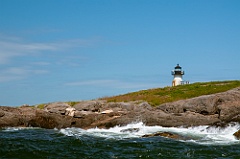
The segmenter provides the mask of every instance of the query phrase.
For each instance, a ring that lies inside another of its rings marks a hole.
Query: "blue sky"
[[[0,0],[0,105],[18,106],[24,104],[35,104],[59,101],[69,101],[95,99],[100,97],[116,95],[144,89],[169,86],[172,80],[171,70],[179,63],[185,72],[184,80],[192,82],[223,80],[240,80],[240,8],[240,0],[234,0],[33,0]]]

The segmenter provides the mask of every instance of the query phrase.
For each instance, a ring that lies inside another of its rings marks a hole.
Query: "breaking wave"
[[[236,139],[233,135],[240,127],[238,123],[233,123],[224,128],[201,126],[185,128],[181,127],[177,128],[175,127],[147,126],[140,122],[126,125],[127,126],[118,126],[108,129],[95,128],[86,130],[78,128],[54,129],[28,128],[6,128],[0,129],[0,159],[19,158],[19,159],[34,158],[46,158],[50,159],[61,158],[94,158],[98,159],[107,158],[121,158],[125,159],[132,158],[202,158],[239,158],[240,151],[239,149],[240,141]],[[155,133],[157,132],[167,132],[178,135],[180,139],[170,139],[162,137],[154,137],[142,138],[143,135]]]
[[[132,123],[125,126],[116,126],[112,128],[108,129],[104,129],[96,128],[86,130],[79,128],[72,128],[60,129],[59,132],[67,136],[73,136],[80,139],[85,136],[90,137],[96,137],[105,138],[106,140],[111,139],[119,140],[133,138],[139,138],[146,134],[151,134],[159,132],[167,132],[177,134],[184,137],[184,139],[180,139],[180,141],[185,142],[190,142],[200,144],[220,145],[239,144],[240,141],[235,138],[233,134],[240,129],[240,125],[237,123],[232,123],[224,128],[207,126],[200,126],[184,128],[182,127],[171,127],[151,126],[147,126],[141,122],[137,123]]]

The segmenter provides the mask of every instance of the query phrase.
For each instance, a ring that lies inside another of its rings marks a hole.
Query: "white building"
[[[174,77],[173,81],[172,82],[172,86],[175,86],[183,84],[183,81],[182,76],[184,75],[184,71],[182,71],[182,67],[178,66],[180,65],[178,63],[174,70],[172,70],[172,74]]]

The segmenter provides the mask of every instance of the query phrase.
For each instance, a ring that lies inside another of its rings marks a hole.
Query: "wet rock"
[[[180,139],[181,137],[179,135],[167,132],[159,132],[152,134],[148,134],[141,136],[145,138],[146,137],[152,137],[159,136],[169,138],[176,139]]]
[[[239,141],[240,139],[240,130],[239,130],[233,134]]]
[[[137,132],[141,129],[138,128],[127,128],[129,129],[124,129],[119,132],[128,132],[132,133]]]

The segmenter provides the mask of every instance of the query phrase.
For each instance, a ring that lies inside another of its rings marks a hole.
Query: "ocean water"
[[[159,126],[146,126],[142,122],[138,123],[134,123],[121,127],[117,126],[110,129],[99,129],[99,128],[84,130],[79,128],[53,129],[29,128],[8,128],[0,129],[0,158],[3,159],[42,159],[76,158],[83,159],[112,159],[116,158],[120,159],[143,158],[179,158],[203,158],[222,159],[229,158],[240,159],[240,141],[235,139],[232,134],[240,128],[240,124],[233,123],[224,128],[219,128],[204,126],[185,128],[166,128]],[[142,138],[141,135],[159,132],[160,131],[168,132],[178,134],[184,138],[178,140],[161,137]],[[137,131],[126,131],[132,128],[138,128]]]

